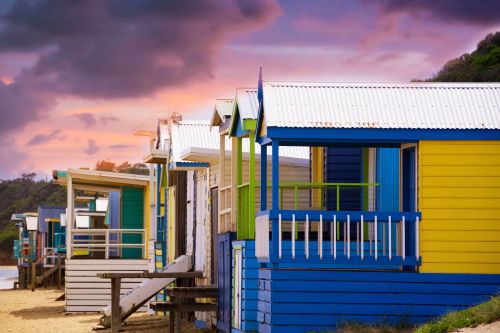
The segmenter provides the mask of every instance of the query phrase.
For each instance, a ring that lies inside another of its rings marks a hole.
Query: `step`
[[[150,302],[150,308],[157,311],[163,311],[186,312],[193,312],[197,311],[202,312],[206,312],[217,311],[217,303],[185,303],[165,302],[161,302],[157,301],[155,302]]]
[[[171,287],[166,289],[166,294],[173,297],[184,298],[216,298],[218,294],[218,288],[214,286],[199,286],[195,287]]]

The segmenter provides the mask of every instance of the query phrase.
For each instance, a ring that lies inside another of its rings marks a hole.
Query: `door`
[[[211,283],[216,285],[217,281],[217,262],[218,256],[216,255],[217,247],[217,242],[218,220],[219,216],[218,211],[218,187],[211,188],[211,242],[212,246],[211,253]]]
[[[231,289],[232,277],[231,263],[232,259],[231,242],[235,237],[235,233],[228,232],[217,236],[217,241],[218,245],[217,249],[218,261],[218,265],[217,269],[218,273],[217,283],[218,289],[218,300],[217,323],[218,332],[231,333],[232,294]]]
[[[403,149],[402,156],[402,208],[404,212],[413,212],[417,210],[417,172],[416,147]],[[405,236],[406,251],[407,255],[414,255],[415,241],[413,237],[410,237],[410,233],[408,231]],[[409,221],[406,221],[406,230],[409,230]]]
[[[402,207],[403,211],[408,212],[415,212],[417,207],[416,202],[416,151],[415,147],[403,149],[402,157],[403,155],[402,166],[403,171],[402,176]]]

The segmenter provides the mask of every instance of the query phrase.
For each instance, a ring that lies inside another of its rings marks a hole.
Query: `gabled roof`
[[[251,88],[239,88],[236,90],[235,105],[231,118],[231,124],[229,129],[229,133],[232,133],[235,129],[237,119],[241,122],[245,120],[254,119],[256,120],[258,115],[258,109],[259,105],[257,97],[257,89]]]
[[[263,81],[263,106],[265,117],[265,126],[270,127],[333,128],[407,129],[500,129],[500,83],[419,83],[397,84],[349,83],[264,82]]]
[[[232,99],[217,99],[214,108],[210,122],[210,128],[214,126],[218,126],[222,124],[226,119],[230,117],[233,111],[234,105],[234,100]]]

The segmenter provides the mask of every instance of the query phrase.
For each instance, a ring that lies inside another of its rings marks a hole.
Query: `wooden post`
[[[120,292],[121,278],[113,277],[115,278],[111,278],[111,333],[118,333],[120,329],[121,323],[121,317],[120,296]]]
[[[36,264],[32,262],[31,256],[30,258],[31,276],[30,280],[31,284],[31,291],[35,291],[36,285]]]
[[[61,289],[62,267],[62,256],[59,252],[58,255],[57,262],[58,266],[57,281],[57,287],[59,291]]]
[[[249,184],[248,207],[248,221],[249,225],[247,227],[248,233],[246,236],[250,239],[255,239],[255,132],[250,130],[249,137],[250,144],[249,169]]]

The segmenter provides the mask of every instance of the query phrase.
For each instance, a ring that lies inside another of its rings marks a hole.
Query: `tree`
[[[470,54],[466,53],[459,57],[448,61],[438,73],[425,81],[438,82],[500,82],[500,32],[487,35],[483,40],[479,42],[475,51]]]
[[[116,168],[116,164],[114,162],[102,160],[96,163],[96,167],[95,169],[99,171],[105,171],[114,172]]]

